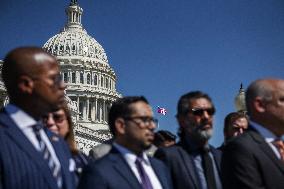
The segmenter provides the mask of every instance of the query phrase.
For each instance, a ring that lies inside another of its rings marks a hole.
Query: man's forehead
[[[152,114],[152,109],[150,105],[142,101],[138,101],[138,102],[131,104],[130,107],[132,111],[133,114],[140,113],[149,112],[149,110]]]
[[[46,61],[51,62],[55,61],[54,60],[54,58],[53,57],[48,55],[49,54],[42,53],[38,53],[34,55],[34,60],[39,63],[46,62]]]
[[[201,97],[203,98],[199,98],[191,99],[189,105],[192,107],[198,106],[199,107],[205,107],[212,106],[212,104],[208,99]]]

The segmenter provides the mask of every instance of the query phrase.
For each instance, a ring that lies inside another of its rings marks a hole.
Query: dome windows
[[[74,72],[73,71],[71,75],[72,83],[76,83],[76,73]]]
[[[68,83],[68,72],[64,72],[63,75],[63,77],[64,83]]]
[[[98,78],[97,74],[94,74],[94,83],[93,81],[94,85],[98,85]]]
[[[84,82],[84,73],[82,72],[80,72],[80,83],[83,84]]]
[[[87,73],[87,84],[91,84],[91,74],[89,73]]]

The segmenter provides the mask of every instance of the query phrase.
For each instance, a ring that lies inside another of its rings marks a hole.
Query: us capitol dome
[[[43,49],[50,53],[56,57],[61,68],[61,74],[63,81],[67,84],[66,93],[66,98],[72,113],[72,118],[74,122],[74,127],[75,137],[78,147],[86,153],[94,146],[103,142],[111,137],[108,126],[108,112],[113,102],[122,96],[116,90],[116,75],[114,71],[110,66],[104,48],[92,37],[91,37],[83,27],[81,21],[83,10],[78,4],[76,0],[71,0],[70,5],[66,8],[67,22],[64,28],[57,34],[52,37],[43,45]],[[2,101],[2,103],[6,104],[8,100]],[[2,99],[4,96],[2,92]]]

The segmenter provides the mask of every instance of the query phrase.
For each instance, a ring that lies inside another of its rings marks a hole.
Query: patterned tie
[[[201,154],[202,160],[202,164],[204,172],[205,178],[206,178],[207,186],[208,189],[217,189],[216,184],[214,172],[213,163],[211,158],[209,154],[209,149],[202,149]]]
[[[277,149],[280,155],[281,160],[284,161],[284,143],[281,139],[277,139],[272,142],[272,143]]]
[[[137,168],[141,179],[141,184],[143,189],[153,189],[152,185],[149,178],[142,165],[142,163],[143,159],[141,157],[137,157],[136,161],[135,162]]]
[[[47,147],[45,143],[42,139],[40,134],[40,130],[43,129],[43,126],[40,122],[32,127],[36,136],[37,139],[39,143],[40,148],[40,152],[42,153],[44,159],[48,165],[51,171],[53,176],[56,180],[57,184],[59,188],[62,188],[62,180],[60,166],[56,166],[56,165],[52,157],[50,152]]]

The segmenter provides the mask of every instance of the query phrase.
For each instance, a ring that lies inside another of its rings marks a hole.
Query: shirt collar
[[[132,152],[123,146],[115,142],[114,141],[113,145],[122,155],[126,160],[128,162],[136,163],[135,162],[137,158],[137,155]],[[149,158],[147,156],[145,152],[143,152],[142,155],[142,161],[148,165],[150,164]]]
[[[256,122],[250,121],[250,125],[255,129],[264,137],[266,142],[271,142],[278,138],[277,136],[276,138],[276,134],[275,136],[271,131],[257,123]]]
[[[20,129],[24,129],[31,126],[36,124],[37,123],[36,120],[29,115],[21,109],[15,105],[13,104],[8,104],[5,108],[5,110],[11,118],[16,124]]]

